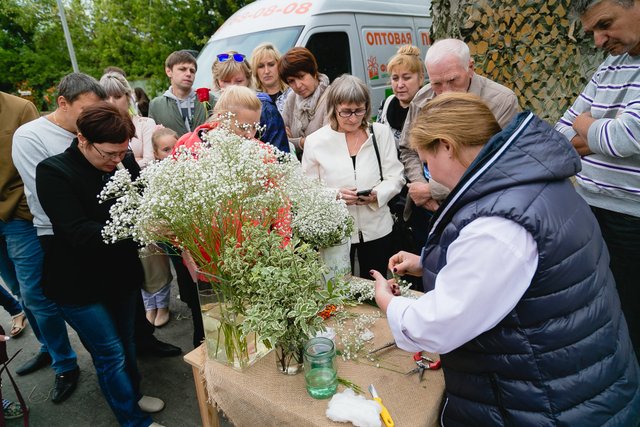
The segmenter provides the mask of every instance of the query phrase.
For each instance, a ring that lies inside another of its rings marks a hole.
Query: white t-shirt
[[[45,117],[41,117],[33,121],[26,123],[16,130],[13,137],[12,150],[13,162],[23,181],[25,193],[30,210],[34,218],[33,222],[37,230],[37,235],[52,235],[53,231],[51,223],[38,200],[35,180],[36,166],[42,161],[50,157],[64,152],[71,144],[76,135],[56,125]]]

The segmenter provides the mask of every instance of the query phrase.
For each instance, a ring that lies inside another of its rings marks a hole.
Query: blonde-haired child
[[[171,129],[163,127],[159,125],[152,135],[152,143],[155,160],[162,160],[170,155],[178,139],[177,133]]]
[[[156,327],[164,326],[170,319],[170,313],[169,309],[170,299],[170,293],[172,277],[170,271],[168,255],[158,247],[154,245],[149,245],[153,248],[146,247],[153,251],[152,257],[163,257],[163,259],[156,258],[152,263],[145,265],[145,260],[142,261],[145,268],[145,283],[141,291],[146,313],[147,320]],[[171,129],[158,125],[152,135],[152,139],[153,151],[155,160],[162,160],[170,155],[178,139],[176,132]],[[154,271],[148,271],[149,267]],[[162,279],[162,283],[157,282]]]

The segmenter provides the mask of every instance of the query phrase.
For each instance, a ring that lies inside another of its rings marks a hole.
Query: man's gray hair
[[[425,65],[429,66],[438,63],[447,58],[454,57],[458,59],[461,65],[465,68],[468,66],[470,59],[470,50],[466,43],[458,39],[443,39],[435,42],[427,51],[425,58]]]
[[[610,1],[608,0],[575,0],[570,3],[569,9],[571,13],[574,17],[579,17],[586,13],[588,9],[604,1]],[[629,8],[634,5],[635,0],[609,0],[612,2],[620,4],[622,7]]]
[[[107,96],[104,89],[96,79],[84,73],[71,73],[63,77],[58,86],[58,96],[63,96],[69,103],[73,103],[77,98],[86,93],[93,93],[102,100],[106,100]]]

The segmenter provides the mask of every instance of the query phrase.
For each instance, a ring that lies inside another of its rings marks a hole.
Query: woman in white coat
[[[360,79],[350,75],[343,75],[335,80],[329,88],[327,95],[327,116],[329,123],[307,137],[301,164],[306,175],[320,179],[327,187],[335,189],[337,198],[344,200],[354,221],[354,229],[351,239],[351,253],[352,269],[357,255],[360,276],[370,278],[369,271],[379,268],[386,271],[388,257],[392,251],[391,236],[393,221],[387,202],[399,192],[404,182],[402,165],[397,158],[393,134],[387,126],[376,123],[370,125],[368,120],[371,113],[370,95],[366,86]]]

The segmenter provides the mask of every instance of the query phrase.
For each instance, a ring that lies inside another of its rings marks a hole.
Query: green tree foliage
[[[164,70],[164,58],[174,50],[185,49],[200,50],[215,31],[232,13],[252,1],[214,0],[64,0],[65,12],[79,67],[81,71],[99,78],[106,66],[117,66],[125,70],[129,80],[146,79],[152,95],[167,86],[168,82]],[[47,95],[52,102],[53,88],[62,76],[72,71],[72,67],[63,33],[56,0],[0,0],[0,70],[0,90],[12,93],[22,90],[32,90],[34,103],[40,108],[47,108]]]

